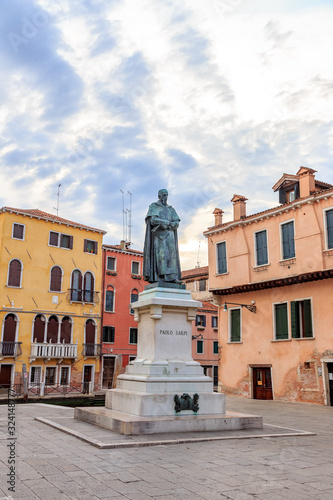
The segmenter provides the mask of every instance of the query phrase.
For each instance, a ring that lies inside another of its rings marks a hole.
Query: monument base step
[[[167,417],[139,417],[105,408],[75,408],[74,418],[99,426],[124,435],[156,434],[186,432],[222,431],[246,429],[261,429],[263,426],[263,418],[259,416],[228,412],[222,416],[214,415],[178,415]]]

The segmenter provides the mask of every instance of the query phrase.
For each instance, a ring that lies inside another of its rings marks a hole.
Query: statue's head
[[[168,192],[166,189],[160,189],[158,192],[158,197],[161,202],[165,205],[167,204]]]

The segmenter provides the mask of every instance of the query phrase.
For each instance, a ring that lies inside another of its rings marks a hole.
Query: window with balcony
[[[274,304],[274,340],[285,340],[289,338],[288,317],[288,307],[287,302],[284,303]]]
[[[140,262],[134,261],[132,261],[131,266],[131,274],[135,275],[139,275],[140,273]]]
[[[295,253],[294,230],[294,220],[289,222],[281,225],[282,247],[282,256],[283,260],[290,259],[295,257]]]
[[[1,346],[0,351],[0,356],[15,356],[17,351],[16,349],[17,347],[16,339],[17,333],[17,321],[18,319],[16,315],[10,313],[5,316],[3,330]]]
[[[130,338],[129,343],[132,344],[137,344],[138,329],[136,328],[130,328]]]
[[[115,327],[113,326],[104,326],[103,329],[103,342],[106,343],[114,343],[115,341]]]
[[[92,273],[90,272],[86,272],[84,276],[84,302],[93,303],[94,301],[94,277]]]
[[[226,274],[227,272],[227,264],[226,247],[226,243],[224,240],[223,242],[217,243],[216,247],[217,267],[217,274]]]
[[[50,291],[59,292],[61,292],[62,286],[62,269],[58,266],[54,266],[51,268],[50,275]]]
[[[99,353],[98,352],[96,341],[96,327],[95,322],[91,319],[90,319],[86,321],[85,328],[85,339],[84,352],[84,356],[95,356]]]
[[[311,303],[311,299],[306,299],[304,300],[299,300],[290,302],[291,318],[292,338],[313,338],[312,310]]]
[[[327,249],[333,249],[333,209],[329,209],[331,210],[327,210],[325,214],[326,218],[326,222],[327,240]]]
[[[82,274],[80,270],[77,269],[72,272],[71,287],[71,291],[70,295],[71,299],[69,300],[76,302],[81,302],[82,300],[82,287],[83,279]]]
[[[21,261],[17,259],[12,259],[9,264],[8,273],[7,286],[14,287],[21,287],[22,275],[22,265]]]
[[[229,342],[241,342],[241,309],[237,308],[239,309],[230,309],[229,312]]]
[[[110,286],[108,286],[105,292],[105,311],[108,312],[114,312],[114,298],[115,292],[114,287]]]
[[[51,246],[63,248],[68,249],[72,249],[73,247],[73,236],[53,231],[50,231],[49,236],[49,245]]]
[[[131,291],[130,302],[133,303],[138,301],[138,297],[139,293],[137,289],[132,289]],[[134,315],[134,309],[130,309],[130,314]]]
[[[197,340],[197,354],[203,354],[204,352],[204,344],[203,340]]]
[[[106,264],[107,270],[111,271],[115,271],[116,269],[116,259],[117,258],[108,256],[107,259],[107,266]]]
[[[84,239],[84,252],[93,254],[97,254],[98,252],[98,242],[94,240],[92,240]]]
[[[256,262],[256,266],[260,266],[263,265],[268,264],[268,259],[267,238],[267,232],[268,231],[264,230],[255,233],[255,248]]]
[[[13,223],[12,230],[12,238],[15,239],[24,240],[25,236],[25,224]]]

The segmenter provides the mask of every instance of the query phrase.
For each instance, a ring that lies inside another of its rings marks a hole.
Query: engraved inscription
[[[171,330],[160,330],[160,335],[173,335],[173,331]]]
[[[187,336],[187,331],[176,331],[176,335],[182,335]]]

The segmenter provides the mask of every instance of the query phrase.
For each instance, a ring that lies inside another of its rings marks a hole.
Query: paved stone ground
[[[15,494],[7,491],[8,457],[7,406],[0,406],[1,425],[0,442],[0,497],[24,500],[36,499],[49,500],[96,500],[103,499],[128,500],[225,499],[243,500],[252,499],[274,500],[287,499],[333,499],[333,407],[327,407],[305,404],[247,400],[242,398],[227,397],[227,410],[263,415],[265,423],[306,431],[315,432],[315,436],[295,436],[200,442],[172,445],[158,445],[144,448],[136,447],[120,449],[99,449],[74,437],[34,420],[35,416],[48,418],[56,414],[63,421],[72,416],[72,410],[41,405],[16,405],[16,430],[17,474]]]

